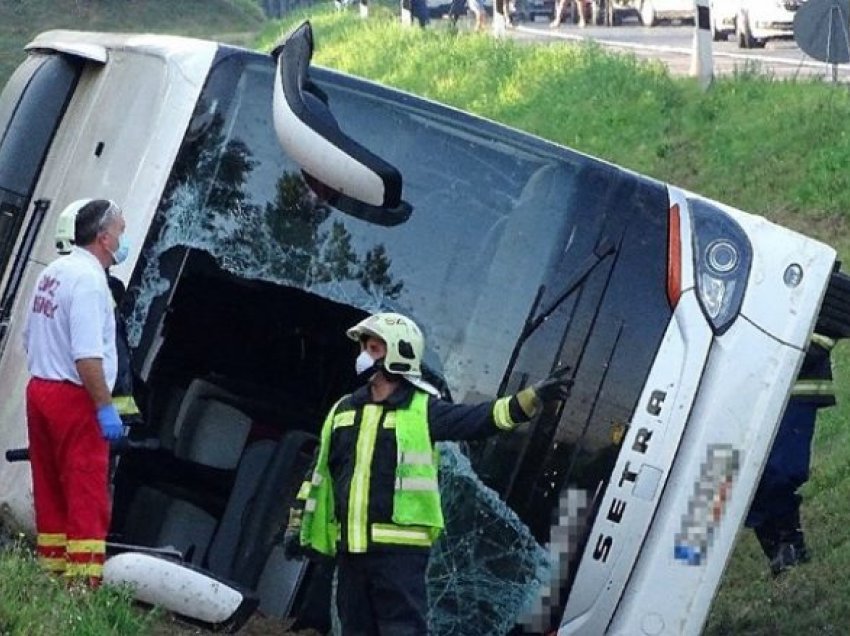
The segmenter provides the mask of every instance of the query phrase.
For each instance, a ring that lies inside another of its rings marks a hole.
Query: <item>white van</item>
[[[56,254],[52,236],[58,214],[71,200],[109,196],[124,208],[133,251],[114,272],[129,285],[120,310],[132,345],[135,395],[147,425],[129,433],[148,447],[122,456],[115,477],[111,542],[177,550],[186,564],[234,583],[271,615],[297,617],[300,625],[326,628],[330,573],[327,565],[286,562],[280,549],[280,528],[305,471],[326,409],[354,382],[353,351],[343,332],[369,312],[386,309],[408,313],[424,328],[431,351],[430,365],[458,401],[473,401],[514,391],[560,364],[574,369],[572,398],[516,433],[471,446],[459,455],[498,496],[486,516],[455,487],[444,491],[450,542],[460,535],[473,556],[462,568],[437,558],[431,585],[453,590],[436,600],[434,633],[446,633],[453,614],[459,626],[485,633],[471,609],[500,613],[501,624],[561,634],[700,634],[825,296],[847,294],[839,279],[827,291],[836,260],[833,248],[752,215],[520,132],[408,94],[309,64],[313,44],[306,24],[273,56],[209,42],[162,36],[52,31],[39,36],[0,97],[0,435],[4,448],[26,447],[24,388],[28,379],[20,337],[33,282]],[[0,463],[0,505],[6,522],[32,528],[32,497],[27,464]],[[483,579],[464,570],[482,565],[518,578],[504,597],[477,589]],[[840,302],[827,308],[832,336],[847,336]],[[531,554],[532,574],[511,561]],[[525,584],[522,608],[510,592]]]
[[[793,24],[796,13],[804,0],[712,0],[710,8],[712,32],[715,41],[726,40],[730,34],[735,37],[739,48],[763,48],[768,40],[793,39]]]

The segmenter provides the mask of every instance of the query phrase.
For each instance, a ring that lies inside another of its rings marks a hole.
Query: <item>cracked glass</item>
[[[277,144],[271,117],[274,66],[269,58],[234,54],[219,61],[208,78],[149,233],[129,291],[133,298],[125,314],[128,338],[137,359],[146,357],[179,276],[180,266],[165,266],[189,249],[205,252],[225,271],[237,277],[296,289],[369,312],[388,310],[411,315],[424,329],[434,367],[444,378],[458,402],[476,402],[497,396],[517,339],[553,263],[575,238],[564,230],[575,225],[566,206],[586,159],[537,142],[504,143],[501,138],[510,133],[457,112],[449,121],[445,110],[429,109],[427,102],[394,102],[376,86],[369,89],[319,71],[312,78],[328,95],[331,109],[345,132],[399,169],[404,179],[404,199],[414,207],[410,220],[396,227],[376,226],[335,209],[313,192],[301,172]],[[430,619],[435,634],[503,634],[519,621],[529,627],[551,576],[552,555],[495,492],[483,484],[457,445],[446,445],[441,452],[447,531],[434,550],[429,573]],[[527,367],[534,377],[544,375],[551,366],[551,353]]]

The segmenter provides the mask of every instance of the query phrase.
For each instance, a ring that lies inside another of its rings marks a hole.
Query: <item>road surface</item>
[[[549,28],[549,22],[539,21],[521,23],[509,31],[510,36],[522,40],[545,41],[570,41],[593,40],[604,46],[619,50],[633,52],[637,57],[662,60],[676,74],[688,74],[693,47],[694,27],[688,24],[667,24],[649,28],[636,21],[629,20],[616,27],[592,26],[583,29],[571,24],[563,24],[555,29]],[[812,59],[802,52],[793,41],[769,41],[764,49],[741,50],[731,38],[727,42],[712,42],[714,57],[715,73],[719,75],[726,74],[753,66],[778,78],[817,77],[832,81],[833,66]],[[838,65],[837,76],[841,82],[850,82],[850,65]]]

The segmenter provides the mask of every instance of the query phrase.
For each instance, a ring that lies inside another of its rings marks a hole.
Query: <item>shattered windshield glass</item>
[[[412,316],[422,326],[435,361],[457,401],[470,402],[495,398],[511,360],[513,348],[550,269],[576,239],[576,220],[568,206],[586,160],[491,126],[414,100],[405,100],[323,72],[314,74],[344,132],[401,170],[404,180],[404,199],[414,207],[410,220],[395,227],[377,226],[338,211],[312,192],[299,168],[282,153],[273,128],[271,112],[274,67],[268,57],[230,55],[215,66],[202,93],[146,241],[135,277],[134,301],[126,326],[130,343],[141,360],[155,339],[159,319],[180,275],[179,256],[186,248],[208,253],[223,270],[240,278],[293,288],[369,312],[388,309]],[[550,592],[562,566],[558,561],[563,537],[554,536],[546,548],[507,505],[474,474],[468,459],[453,446],[442,452],[447,533],[435,549],[429,585],[432,598],[431,619],[435,634],[503,634],[519,621],[531,632],[542,630],[552,605],[564,603]],[[528,357],[519,374],[527,379],[546,376],[558,352],[549,346]],[[531,344],[551,337],[551,328],[543,328]],[[549,321],[563,329],[563,319]]]
[[[432,549],[428,573],[429,613],[429,632],[438,635],[454,635],[505,634],[521,620],[530,629],[539,628],[537,600],[545,589],[550,577],[550,556],[535,540],[528,529],[494,491],[486,487],[474,473],[468,459],[455,443],[440,443],[440,487],[445,496],[443,506],[446,529]]]
[[[473,127],[451,126],[427,110],[386,102],[369,92],[317,81],[329,96],[331,107],[343,130],[397,167],[404,176],[404,197],[415,209],[409,221],[397,227],[381,227],[345,215],[315,196],[297,166],[281,152],[270,117],[273,68],[270,60],[233,56],[218,64],[206,84],[143,252],[144,273],[127,331],[133,347],[140,345],[151,303],[168,292],[173,282],[162,278],[159,259],[173,247],[182,246],[208,251],[225,270],[241,277],[295,287],[370,312],[389,309],[413,316],[421,326],[456,398],[466,401],[496,394],[517,337],[552,256],[563,239],[559,231],[567,215],[562,206],[573,186],[578,167],[540,152],[535,153],[476,135]]]

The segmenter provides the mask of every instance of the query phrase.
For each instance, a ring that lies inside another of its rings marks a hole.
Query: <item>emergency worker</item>
[[[431,546],[444,526],[437,476],[439,458],[434,446],[436,441],[481,439],[502,431],[509,431],[538,414],[543,401],[567,399],[573,381],[566,377],[569,368],[559,369],[547,379],[510,396],[476,405],[457,405],[437,398],[438,391],[423,379],[421,363],[425,343],[421,331],[411,319],[396,313],[380,313],[367,318],[347,331],[348,337],[360,343],[360,353],[355,362],[356,373],[366,384],[338,401],[324,421],[317,458],[310,477],[302,486],[290,515],[285,541],[287,556],[315,553],[336,558],[338,582],[336,598],[343,636],[369,634],[388,636],[427,635],[426,570]]]
[[[45,268],[35,284],[23,339],[31,378],[26,389],[28,430],[39,560],[49,571],[97,586],[101,580],[110,512],[107,483],[109,440],[119,439],[124,427],[110,395],[117,373],[114,314],[104,269],[126,258],[125,222],[120,208],[112,200],[96,199],[73,202],[63,213],[63,218],[74,216],[74,248]]]
[[[116,337],[117,369],[116,381],[112,393],[114,403],[124,423],[130,423],[140,419],[140,412],[133,396],[133,385],[130,352],[126,331],[118,310],[126,291],[126,287],[122,281],[113,275],[107,267],[105,271],[108,287],[112,297],[116,324]],[[74,237],[76,216],[79,209],[75,204],[64,209],[57,222],[55,237],[57,250],[60,255],[69,255],[75,242]],[[77,203],[84,204],[91,199],[85,199]]]
[[[800,508],[801,498],[797,491],[809,478],[812,439],[818,409],[835,405],[830,356],[835,341],[815,333],[811,340],[802,366],[778,430],[762,476],[745,523],[753,529],[761,547],[769,561],[771,572],[775,576],[788,569],[810,560],[800,520]]]

